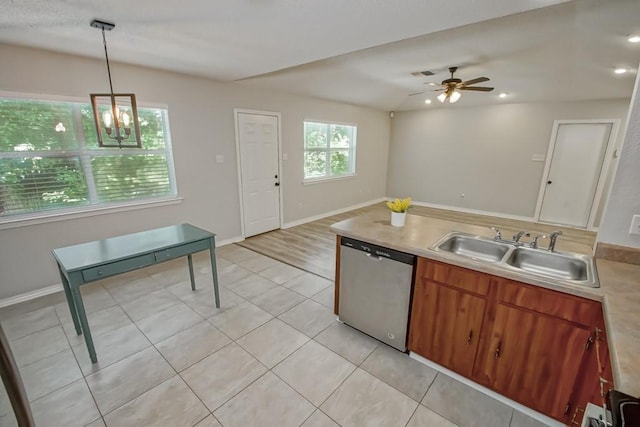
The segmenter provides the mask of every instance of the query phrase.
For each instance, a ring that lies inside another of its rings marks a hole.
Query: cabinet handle
[[[501,341],[499,341],[497,347],[495,351],[495,359],[499,359],[501,350]]]
[[[466,344],[468,348],[470,346],[472,342],[473,332],[471,329],[468,334],[468,335],[467,339]]]
[[[570,402],[568,402],[565,407],[564,413],[565,415],[568,414],[571,407],[571,406]]]
[[[594,342],[594,341],[593,337],[589,336],[585,345],[585,351],[591,350],[590,349],[591,347]]]

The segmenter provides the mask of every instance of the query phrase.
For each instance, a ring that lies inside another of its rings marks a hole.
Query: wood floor
[[[326,278],[333,281],[335,272],[335,234],[329,228],[333,223],[376,210],[387,210],[383,202],[366,207],[332,216],[287,229],[278,230],[251,237],[237,244],[239,245]],[[563,230],[562,240],[593,246],[595,241],[596,233],[591,231],[531,222],[500,218],[491,216],[465,213],[456,211],[415,206],[409,210],[411,214],[426,216],[440,219],[489,227],[495,226],[505,231],[504,235],[508,236],[518,230],[526,230],[534,233],[547,234],[555,230]]]

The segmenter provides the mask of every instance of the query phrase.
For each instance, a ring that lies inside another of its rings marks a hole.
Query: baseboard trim
[[[48,295],[59,292],[63,291],[62,283],[50,286],[11,297],[0,300],[0,308],[2,308],[24,302]]]
[[[534,218],[525,216],[514,215],[497,212],[487,211],[475,209],[472,209],[455,206],[444,205],[432,203],[416,201],[412,201],[412,204],[417,206],[426,207],[437,209],[449,210],[461,212],[466,213],[474,214],[497,217],[507,219],[531,222],[536,222]],[[391,201],[396,199],[388,197],[383,200],[387,200]]]
[[[216,248],[219,247],[231,244],[240,242],[245,240],[244,237],[240,236],[236,236],[231,238],[219,241],[216,241]]]
[[[525,406],[493,391],[462,376],[413,352],[409,352],[409,357],[432,368],[437,371],[442,373],[500,402],[533,418],[550,427],[564,427],[564,425],[558,421]]]
[[[376,199],[354,205],[339,209],[327,212],[317,215],[299,220],[288,222],[283,224],[282,229],[286,229],[318,220],[331,216],[347,212],[352,210],[361,208],[365,207],[388,200],[385,196],[380,198]]]

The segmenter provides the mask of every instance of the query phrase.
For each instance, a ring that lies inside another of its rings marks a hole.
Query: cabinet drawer
[[[197,252],[204,250],[209,249],[209,242],[206,240],[196,242],[187,244],[179,246],[168,248],[164,250],[158,251],[154,254],[156,262],[160,262],[187,255],[192,253]]]
[[[418,263],[417,278],[420,279],[424,278],[477,294],[486,296],[488,292],[491,276],[478,272],[459,267],[419,258]]]
[[[147,254],[133,258],[115,262],[96,267],[90,268],[82,271],[82,275],[85,282],[92,281],[108,277],[147,266],[152,265],[154,262],[153,254]]]
[[[592,326],[598,323],[598,319],[601,315],[601,304],[598,302],[567,294],[539,287],[504,279],[498,279],[498,300],[512,305],[524,308],[540,313],[548,315],[586,326]]]

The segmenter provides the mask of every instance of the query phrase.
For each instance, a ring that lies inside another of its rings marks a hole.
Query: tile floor
[[[100,362],[91,365],[83,339],[75,334],[65,300],[60,294],[1,310],[0,317],[16,359],[38,426],[207,426],[446,426],[535,427],[543,424],[432,369],[339,322],[332,313],[333,293],[332,282],[235,245],[226,246],[217,251],[222,307],[215,309],[208,254],[195,256],[197,291],[190,290],[186,260],[177,260],[83,286],[82,291]],[[0,426],[16,425],[4,389],[0,397]]]

